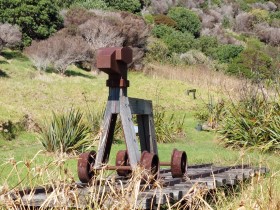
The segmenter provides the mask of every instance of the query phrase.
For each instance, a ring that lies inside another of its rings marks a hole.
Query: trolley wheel
[[[116,159],[116,166],[129,166],[129,161],[128,154],[126,150],[121,150],[117,152]],[[118,175],[121,176],[128,176],[133,171],[129,170],[124,170],[118,169],[116,170]]]
[[[174,149],[172,154],[171,161],[171,173],[173,178],[177,178],[181,177],[185,174],[187,167],[187,156],[185,151],[180,151],[176,149]]]
[[[153,179],[157,179],[158,178],[159,168],[159,159],[157,155],[152,153],[150,153],[147,151],[143,151],[142,153],[140,162],[142,167],[148,171],[149,174],[153,176]]]
[[[78,161],[78,176],[81,182],[84,183],[88,183],[94,175],[93,168],[93,166],[95,162],[96,152],[94,151],[90,151],[92,152],[88,152],[80,154]]]

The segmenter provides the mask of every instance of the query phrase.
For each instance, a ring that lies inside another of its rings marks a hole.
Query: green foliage
[[[155,24],[160,25],[160,24],[169,26],[170,27],[176,28],[177,27],[177,23],[171,18],[165,15],[161,14],[157,15],[154,16],[154,20]]]
[[[126,11],[134,13],[140,12],[141,8],[141,4],[139,0],[121,0],[123,1],[115,0],[105,0],[106,4],[107,2],[108,7],[111,7],[117,10]]]
[[[9,120],[5,122],[0,122],[0,136],[6,140],[11,140],[15,138],[17,133],[18,133],[19,127],[20,127],[19,124],[16,124]]]
[[[146,58],[147,56],[148,60],[154,60],[159,62],[166,61],[168,57],[169,51],[167,45],[162,41],[158,39],[148,45],[148,52]]]
[[[156,134],[156,138],[158,143],[171,143],[175,142],[178,138],[179,137],[184,135],[183,128],[183,127],[185,120],[185,114],[182,119],[176,119],[173,113],[169,118],[166,114],[166,112],[162,107],[158,107],[155,109],[154,118],[155,130]]]
[[[174,31],[174,32],[163,37],[163,41],[167,44],[168,48],[171,53],[183,53],[191,49],[193,45],[194,41],[194,36],[191,34],[187,32],[183,33],[179,31]]]
[[[222,22],[222,26],[225,28],[230,28],[231,27],[231,23],[229,18],[225,16],[224,18],[223,16]]]
[[[14,1],[0,0],[0,22],[7,22],[14,25],[18,25],[21,29],[23,34],[23,45],[26,46],[31,44],[32,39],[44,39],[48,37],[62,27],[62,19],[59,15],[58,8],[53,0],[28,0]]]
[[[280,149],[280,105],[279,101],[269,101],[267,98],[263,97],[263,93],[255,92],[249,95],[238,103],[234,103],[227,107],[225,111],[224,115],[219,132],[222,136],[222,141],[226,146],[241,147],[252,147],[260,149],[263,151],[267,151],[275,149]]]
[[[277,12],[271,12],[270,15],[270,19],[280,19],[280,11],[275,11]]]
[[[263,45],[260,41],[256,40],[250,40],[246,49],[243,50],[230,64],[227,71],[231,74],[237,75],[256,80],[256,81],[264,79],[270,79],[275,78],[276,73],[277,72],[273,71],[273,66],[272,59],[268,54],[263,51]]]
[[[86,144],[89,138],[90,134],[90,129],[88,125],[83,121],[83,114],[79,110],[75,110],[72,108],[66,113],[58,115],[54,113],[52,119],[50,123],[45,125],[45,128],[41,130],[40,140],[47,151],[52,152],[70,152],[74,150],[79,150],[83,148],[84,144]]]
[[[72,6],[77,7],[81,7],[87,9],[101,9],[103,10],[107,9],[107,3],[106,5],[105,1],[101,0],[75,0],[72,5]]]
[[[166,25],[160,24],[161,25],[156,25],[152,30],[151,32],[153,36],[155,36],[157,38],[163,38],[165,36],[172,34],[174,32],[175,32],[177,31],[173,28]]]
[[[150,14],[146,14],[144,15],[143,16],[143,17],[146,23],[151,24],[155,23],[154,22],[154,16]]]
[[[56,5],[60,8],[63,9],[64,8],[68,8],[77,0],[55,0]]]
[[[199,35],[202,25],[201,27],[201,22],[197,14],[194,12],[188,9],[181,7],[174,7],[169,10],[168,15],[171,18],[177,23],[177,27],[180,31],[184,32],[188,32],[192,34],[197,37]]]
[[[253,15],[254,19],[254,24],[262,23],[263,22],[268,22],[270,18],[269,12],[265,10],[259,9],[253,9],[250,13]]]
[[[227,63],[229,62],[240,54],[244,48],[241,46],[234,45],[228,44],[230,45],[221,45],[217,47],[218,48],[212,50],[212,56],[213,58],[218,60],[222,63]]]
[[[212,36],[202,36],[195,40],[194,49],[200,50],[201,51],[207,55],[210,56],[212,53],[214,49],[218,47],[218,41],[216,37]]]

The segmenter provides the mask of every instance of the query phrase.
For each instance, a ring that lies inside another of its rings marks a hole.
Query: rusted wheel
[[[159,171],[159,159],[157,155],[152,153],[150,153],[147,151],[143,151],[142,153],[140,162],[142,167],[144,167],[153,177],[153,179],[157,179]]]
[[[93,168],[94,162],[95,164],[95,160],[96,152],[94,151],[90,151],[92,152],[88,152],[80,154],[78,161],[78,176],[81,182],[84,183],[88,183],[94,175]]]
[[[174,149],[172,154],[171,161],[171,173],[173,178],[176,178],[181,177],[185,174],[187,167],[187,156],[185,151],[180,151],[176,149]]]
[[[116,166],[129,166],[129,161],[128,154],[126,150],[121,150],[117,152],[116,159]],[[124,170],[118,169],[117,172],[118,175],[121,176],[128,176],[131,172],[131,170]]]

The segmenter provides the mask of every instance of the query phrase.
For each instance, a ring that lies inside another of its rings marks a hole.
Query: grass
[[[153,100],[153,106],[163,106],[167,112],[181,118],[186,113],[186,120],[184,126],[186,137],[172,144],[158,144],[160,161],[168,161],[173,147],[187,152],[189,164],[213,162],[218,165],[232,165],[242,163],[250,163],[255,166],[264,165],[270,168],[271,172],[267,178],[251,183],[237,192],[232,193],[230,197],[226,197],[221,194],[213,205],[218,209],[237,209],[242,201],[247,209],[252,209],[256,202],[265,209],[265,205],[270,202],[275,207],[279,203],[280,187],[279,174],[280,168],[278,154],[263,154],[256,151],[225,149],[217,140],[215,132],[200,132],[194,129],[198,122],[194,117],[197,107],[207,103],[210,95],[217,99],[227,97],[225,93],[229,92],[237,96],[239,87],[242,81],[228,77],[218,72],[211,72],[200,67],[196,68],[183,68],[150,64],[152,68],[144,74],[136,72],[129,72],[130,86],[128,90],[128,96]],[[107,75],[103,74],[96,76],[72,66],[69,69],[69,76],[64,77],[53,73],[37,72],[25,57],[12,51],[6,51],[0,59],[0,69],[4,77],[0,76],[0,121],[12,120],[14,122],[21,120],[24,114],[29,114],[40,125],[51,116],[52,111],[59,112],[75,107],[85,111],[103,109],[109,92],[105,85]],[[34,155],[38,153],[31,165],[30,169],[34,170],[49,165],[53,169],[57,168],[52,161],[60,161],[69,172],[75,181],[77,180],[76,169],[77,157],[73,155],[68,157],[46,152],[37,138],[37,134],[29,132],[22,132],[17,138],[11,141],[0,140],[0,186],[20,187],[45,183],[48,174],[44,175],[34,183],[27,178],[28,170],[27,164],[33,159]],[[123,143],[113,145],[111,154],[110,163],[114,164],[114,158],[118,150],[126,148]],[[198,100],[193,100],[192,96],[186,96],[185,90],[197,88]],[[18,163],[16,172],[13,163]],[[14,173],[10,174],[12,169]]]

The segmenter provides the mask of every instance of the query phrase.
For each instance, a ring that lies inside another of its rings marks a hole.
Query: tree
[[[192,34],[197,37],[199,35],[201,28],[201,22],[197,14],[194,12],[188,9],[181,7],[174,7],[169,10],[168,15],[170,17],[177,23],[177,27],[180,31],[184,32],[188,32]]]
[[[58,7],[56,5],[54,0],[18,0],[14,1],[0,0],[0,22],[7,22],[14,25],[18,25],[21,29],[23,34],[23,45],[27,46],[31,44],[32,39],[43,39],[47,38],[52,34],[62,27],[62,19],[59,15]]]
[[[3,24],[0,23],[0,52],[5,47],[12,47],[20,43],[21,42],[22,34],[17,26],[13,25],[7,23]]]

